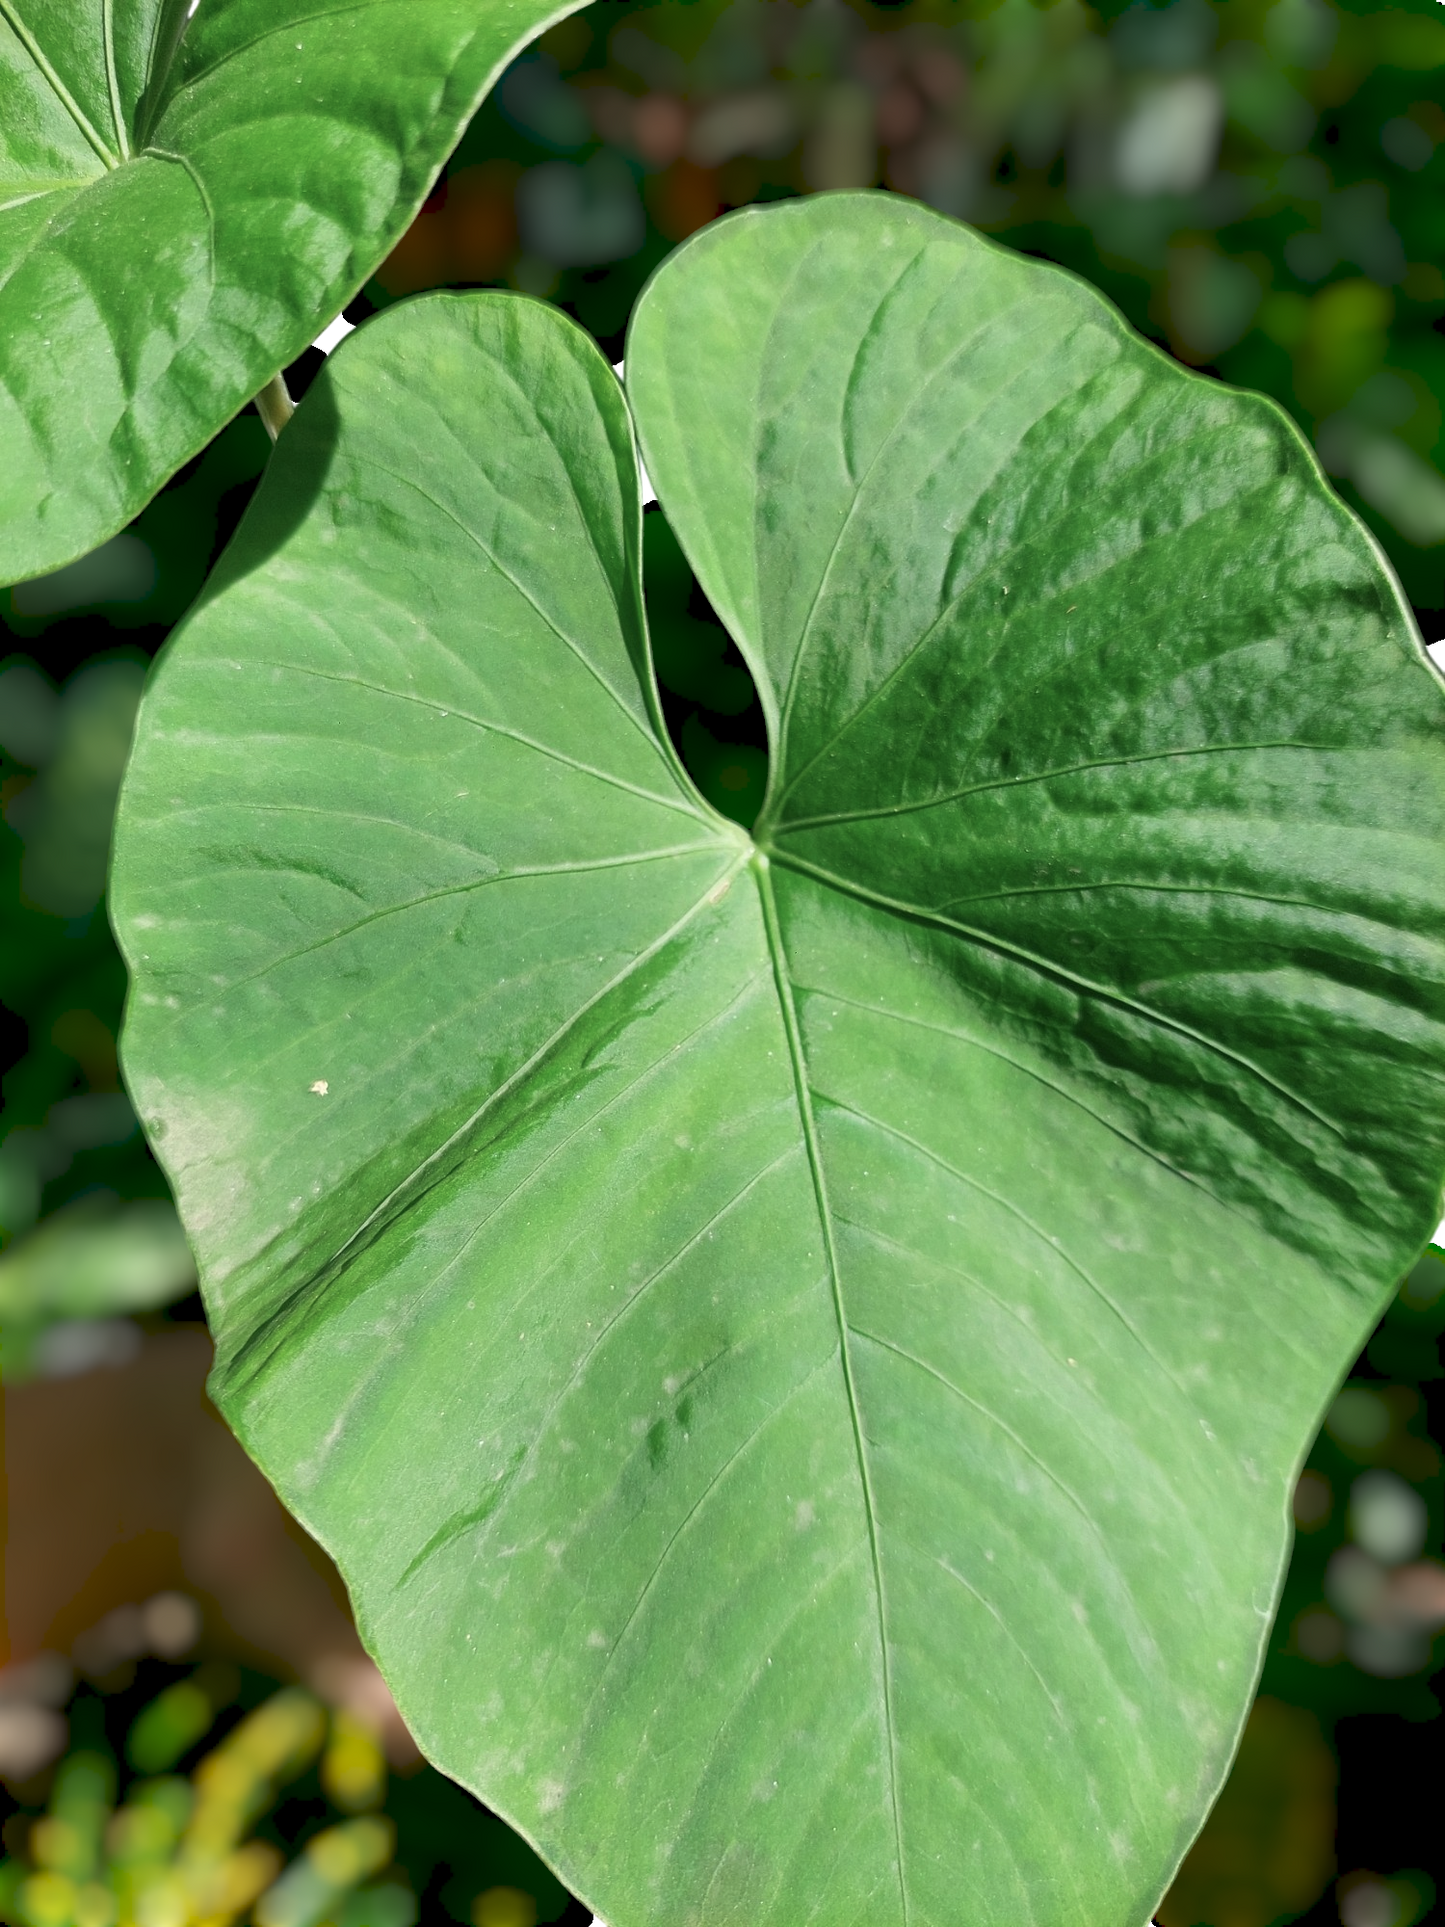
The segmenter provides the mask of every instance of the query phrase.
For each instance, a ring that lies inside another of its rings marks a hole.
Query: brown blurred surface
[[[1317,1900],[1335,1869],[1335,1760],[1311,1713],[1263,1696],[1254,1704],[1231,1775],[1204,1829],[1192,1847],[1156,1916],[1160,1927],[1267,1927],[1305,1912]]]
[[[288,1515],[209,1404],[204,1387],[211,1360],[210,1340],[198,1327],[150,1333],[130,1363],[66,1378],[4,1388],[5,1523],[0,1664],[23,1662],[46,1650],[65,1652],[109,1613],[173,1588],[189,1593],[202,1609],[202,1649],[229,1653],[269,1671],[309,1678],[362,1656],[336,1568]]]

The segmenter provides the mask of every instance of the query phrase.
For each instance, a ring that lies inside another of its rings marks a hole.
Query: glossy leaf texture
[[[304,0],[89,0],[0,0],[0,498],[0,583],[58,568],[115,532],[341,309],[402,233],[487,87],[519,46],[572,5],[551,0],[365,0],[319,7]]]
[[[640,603],[637,462],[625,399],[595,351],[556,313],[509,295],[428,299],[369,323],[340,350],[289,428],[212,597],[177,636],[145,700],[119,828],[113,901],[135,981],[125,1051],[134,1098],[177,1188],[218,1340],[217,1398],[291,1507],[341,1561],[369,1642],[428,1754],[523,1831],[611,1926],[1142,1927],[1222,1778],[1250,1695],[1285,1556],[1290,1483],[1326,1398],[1438,1213],[1441,1173],[1443,694],[1385,567],[1279,412],[1168,364],[1083,285],[898,200],[838,195],[726,219],[675,254],[642,297],[626,365],[647,470],[709,597],[755,668],[772,729],[772,789],[751,839],[700,805],[660,729]]]

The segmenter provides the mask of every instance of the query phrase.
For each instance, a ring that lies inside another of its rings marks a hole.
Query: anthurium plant
[[[517,1827],[612,1926],[1141,1927],[1227,1771],[1286,1560],[1290,1487],[1325,1401],[1441,1213],[1445,695],[1387,565],[1275,406],[1180,370],[1083,284],[896,197],[840,194],[729,216],[666,261],[634,314],[622,383],[559,312],[515,294],[432,295],[386,312],[344,343],[285,430],[247,519],[146,692],[120,815],[112,902],[134,980],[124,1061],[196,1252],[217,1345],[216,1398],[251,1451],[346,1574],[363,1631],[427,1754]],[[686,556],[756,680],[770,735],[768,790],[750,827],[707,806],[668,738],[649,652],[638,456]]]

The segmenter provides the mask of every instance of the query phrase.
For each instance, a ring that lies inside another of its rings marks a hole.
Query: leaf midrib
[[[93,185],[98,176],[34,178],[18,178],[12,181],[0,181],[0,213],[29,201],[60,193],[78,192]]]
[[[873,1578],[883,1697],[883,1714],[888,1745],[889,1787],[901,1915],[906,1927],[909,1915],[900,1812],[896,1729],[884,1586],[877,1528],[877,1511],[851,1354],[852,1327],[844,1306],[831,1209],[792,983],[772,887],[768,855],[756,849],[749,863],[756,879],[780,1009],[787,1039],[796,1099],[825,1250],[843,1376],[867,1526]]]
[[[724,876],[730,882],[745,866],[754,876],[782,1025],[787,1042],[801,1137],[808,1162],[828,1273],[842,1375],[867,1530],[877,1634],[895,1859],[902,1923],[910,1918],[902,1829],[898,1744],[879,1518],[851,1349],[855,1341],[889,1342],[852,1324],[845,1305],[829,1192],[792,977],[770,873],[772,860],[840,894],[856,896],[885,917],[927,915],[914,906],[889,901],[771,845],[750,841]],[[479,1112],[428,1158],[381,1203],[309,1281],[308,1298],[374,1237],[381,1225],[406,1212],[429,1187],[422,1173],[436,1168],[477,1122]],[[596,1003],[595,997],[574,1013],[548,1043],[483,1103],[482,1112],[490,1111],[505,1091],[522,1083],[563,1034],[570,1033]],[[290,1305],[279,1310],[244,1341],[231,1369],[255,1370],[268,1351],[267,1338]],[[680,920],[643,954],[651,956],[666,947],[719,890],[716,882]],[[984,933],[968,930],[933,916],[928,920],[947,923],[960,937],[999,946]],[[1044,960],[1029,957],[1030,964],[1047,967]]]
[[[211,77],[222,67],[271,41],[283,40],[296,30],[304,30],[316,22],[331,19],[349,13],[366,11],[375,6],[377,0],[343,0],[342,4],[332,7],[323,7],[312,13],[289,17],[284,25],[265,28],[248,40],[236,43],[206,64],[196,65],[171,93],[165,103],[167,110],[180,97]],[[190,26],[193,16],[187,19],[183,39]]]
[[[0,13],[79,132],[109,171],[120,166],[123,157],[112,150],[102,138],[62,80],[38,42],[20,17],[13,0],[0,0]],[[113,67],[113,55],[107,42],[107,72],[109,77]],[[106,13],[108,26],[109,4],[107,0]]]
[[[391,1191],[323,1265],[305,1281],[300,1297],[311,1302],[385,1226],[421,1200],[448,1157],[507,1093],[521,1085],[562,1039],[649,957],[657,955],[747,867],[756,884],[779,1012],[787,1041],[801,1136],[809,1167],[828,1272],[841,1367],[866,1522],[876,1618],[894,1850],[903,1927],[911,1917],[904,1863],[898,1763],[898,1740],[876,1501],[851,1353],[856,1332],[845,1307],[829,1197],[793,987],[765,851],[750,841],[726,870],[675,924],[593,997],[588,999],[474,1114]],[[287,1292],[285,1301],[239,1344],[227,1366],[232,1384],[263,1369],[273,1351],[278,1323],[295,1316],[296,1294]],[[408,1569],[407,1577],[439,1546],[431,1541]]]

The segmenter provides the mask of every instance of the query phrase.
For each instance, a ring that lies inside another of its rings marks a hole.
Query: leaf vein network
[[[633,957],[569,1016],[438,1146],[398,1180],[324,1265],[300,1289],[320,1290],[420,1194],[455,1167],[444,1163],[448,1155],[462,1151],[484,1118],[516,1090],[592,1010],[666,948],[715,897],[716,881],[666,931]],[[237,1345],[232,1370],[238,1380],[258,1374],[282,1340],[263,1353],[263,1341],[284,1319],[288,1306],[283,1305]],[[746,851],[736,857],[721,881],[730,881],[746,860]],[[286,1234],[278,1232],[257,1257]],[[298,1298],[299,1290],[292,1290],[287,1304]]]
[[[841,519],[800,631],[780,720],[779,747],[784,749],[794,702],[816,617],[833,570],[872,474],[908,420],[922,403],[933,383],[986,332],[990,324],[984,322],[956,345],[900,411],[897,421],[880,443],[863,475],[856,484],[846,512]],[[997,399],[999,393],[1003,392],[1024,374],[1030,364],[1023,358],[1019,369],[1001,389],[990,394],[976,414],[961,425],[956,442]],[[791,774],[779,793],[777,803],[778,808],[811,768],[832,745],[831,741],[819,750],[799,772]],[[930,637],[936,622],[919,640],[880,687],[884,687]],[[844,728],[850,726],[860,709]]]
[[[762,1415],[711,1476],[666,1541],[612,1643],[591,1692],[580,1713],[579,1725],[585,1727],[588,1715],[627,1636],[674,1549],[690,1528],[716,1489],[763,1435],[788,1409],[813,1380],[832,1364],[831,1356],[820,1360],[790,1388],[786,1395]]]
[[[120,163],[120,158],[101,137],[61,79],[39,42],[25,25],[12,0],[0,0],[0,16],[9,27],[80,133],[108,169],[115,169]]]
[[[258,667],[271,668],[345,686],[356,687],[393,700],[410,703],[446,717],[453,717],[485,732],[501,736],[588,777],[662,807],[702,820],[702,814],[683,794],[671,798],[632,783],[604,769],[585,763],[523,732],[423,696],[356,677],[338,675],[306,665],[259,662]]]
[[[1015,561],[1021,552],[1053,533],[1085,505],[1071,503],[1067,508],[1019,540],[1012,542],[976,572],[956,593],[947,596],[932,620],[861,702],[796,772],[791,772],[777,799],[779,807],[817,765],[828,756],[884,695],[979,589]],[[1144,537],[1084,575],[1073,578],[1051,594],[1040,598],[1037,607],[1043,608],[1060,599],[1064,593],[1077,593],[1082,585],[1102,582],[1116,569],[1134,561],[1152,544],[1179,534],[1171,530]],[[1178,453],[1203,435],[1169,444],[1130,470],[1129,479],[1133,482],[1150,461]],[[1158,611],[1151,611],[1128,625],[1109,624],[1107,639],[1112,642],[1146,623],[1158,621]],[[1194,527],[1215,515],[1235,510],[1238,500],[1232,497],[1229,503],[1204,507],[1185,527]],[[1003,615],[999,641],[1020,612],[1011,610]],[[1052,408],[1029,424],[1019,442],[1046,420]],[[1070,675],[1077,675],[1077,662],[1072,660],[1066,665]],[[1006,456],[995,471],[995,480],[1005,465]],[[1009,455],[1017,452],[1017,442]]]
[[[849,1547],[830,1569],[814,1582],[810,1589],[800,1589],[798,1598],[778,1622],[769,1627],[769,1644],[775,1647],[787,1636],[805,1612],[817,1606],[822,1596],[866,1550],[866,1540]],[[720,1750],[719,1743],[767,1675],[769,1657],[765,1654],[742,1685],[732,1703],[713,1730],[711,1737],[715,1752]],[[701,1898],[694,1919],[708,1920],[707,1902],[717,1878],[726,1863],[721,1859]],[[808,1380],[830,1368],[834,1362],[831,1356],[823,1360],[808,1376]],[[698,1806],[699,1794],[694,1792],[686,1810],[690,1815]],[[800,1382],[799,1391],[809,1381]]]
[[[1224,1202],[1197,1178],[1181,1169],[1083,1100],[1077,1093],[1047,1075],[1043,1071],[965,1031],[843,995],[837,992],[812,989],[808,993],[827,1001],[927,1031],[978,1049],[1035,1081],[1052,1094],[1067,1102],[1174,1177],[1200,1190],[1223,1209],[1228,1209]]]
[[[258,968],[221,986],[218,993],[222,999],[277,970],[323,949],[392,916],[503,883],[549,876],[629,867],[713,849],[713,843],[698,843],[588,861],[514,868],[442,888],[376,910],[297,949],[268,960]],[[163,1028],[170,1028],[185,1018],[183,1011]]]
[[[974,1598],[994,1620],[1019,1655],[1047,1698],[1060,1725],[1068,1731],[1068,1723],[1061,1705],[1037,1665],[992,1602],[941,1556],[936,1556],[935,1564]]]
[[[932,1378],[962,1403],[970,1407],[1011,1442],[1017,1451],[1036,1467],[1078,1515],[1103,1554],[1105,1560],[1128,1591],[1127,1579],[1117,1554],[1109,1545],[1098,1523],[1079,1497],[1039,1454],[1033,1450],[1015,1430],[984,1404],[959,1386],[943,1372],[905,1347],[857,1325],[849,1328],[860,1338],[888,1351]]]
[[[0,274],[0,293],[4,290],[19,271],[51,236],[56,223],[69,205],[67,201],[53,209],[42,224],[19,251],[9,258]],[[79,190],[94,184],[88,181],[75,184]],[[48,189],[44,192],[60,192],[60,188]],[[24,198],[40,198],[36,195]]]
[[[615,572],[600,551],[594,526],[595,515],[581,499],[571,463],[543,422],[536,408],[535,397],[528,392],[506,361],[492,357],[492,364],[499,376],[530,409],[554,454],[576,511],[577,522],[602,580],[606,585],[621,628],[626,626],[620,601],[614,591]],[[626,481],[618,477],[622,492],[632,496],[632,506],[638,508],[640,455],[633,418],[624,398],[622,403],[630,460],[630,472]],[[617,692],[612,691],[630,722],[653,741],[650,721],[643,723]],[[459,447],[465,448],[449,420],[446,430]],[[609,434],[608,447],[613,449]]]
[[[499,1198],[489,1211],[473,1225],[456,1251],[422,1289],[408,1296],[403,1316],[393,1328],[393,1336],[410,1330],[424,1318],[438,1298],[443,1298],[445,1282],[489,1225],[546,1172],[549,1166],[603,1118],[660,1071],[685,1048],[726,1020],[760,981],[756,976],[738,990],[733,999],[627,1081],[602,1107],[585,1118]],[[318,1466],[323,1463],[343,1435],[346,1422],[389,1369],[393,1358],[385,1353],[361,1373],[339,1412],[315,1461]],[[359,1234],[354,1234],[309,1283],[310,1296],[324,1300],[324,1292],[351,1260],[348,1256]],[[400,1198],[398,1209],[388,1223],[415,1206],[431,1187],[424,1187],[401,1199],[400,1194],[408,1190],[409,1179],[394,1188],[393,1198]],[[513,1301],[513,1312],[524,1309],[545,1284],[550,1271],[539,1271],[525,1291]],[[552,1269],[563,1263],[575,1245],[591,1234],[589,1227],[580,1225],[573,1241],[556,1255]],[[456,1162],[433,1181],[440,1182],[465,1162],[466,1150],[464,1145]],[[397,1585],[403,1582],[422,1561],[419,1554]],[[649,1278],[633,1295],[638,1296],[653,1281]],[[562,1393],[541,1422],[548,1422]],[[683,1254],[679,1251],[661,1271],[665,1271]],[[734,1200],[720,1209],[718,1216],[724,1215]],[[464,1125],[462,1134],[454,1133],[451,1144],[470,1127]],[[698,1236],[704,1235],[709,1226],[704,1226]],[[309,1284],[303,1284],[300,1291],[306,1292]],[[324,1302],[318,1314],[324,1317]],[[755,1181],[768,1174],[763,1171]],[[621,1308],[625,1312],[631,1300]]]
[[[0,213],[52,194],[78,192],[92,185],[96,177],[73,177],[50,180],[21,177],[10,183],[0,182]],[[8,194],[10,199],[2,198]]]
[[[928,251],[926,242],[920,242],[913,254],[906,260],[878,298],[866,327],[861,331],[851,357],[841,399],[839,436],[843,467],[850,487],[856,492],[860,483],[849,448],[848,420],[854,407],[864,355],[878,337],[884,317],[921,261],[925,261]],[[935,301],[933,312],[951,290],[942,290]]]
[[[1308,898],[1290,897],[1228,886],[1176,883],[1162,880],[1101,877],[1070,882],[1029,885],[944,899],[936,906],[934,913],[940,915],[962,905],[1016,900],[1040,896],[1082,894],[1103,891],[1133,892],[1161,896],[1195,896],[1266,905],[1277,908],[1310,910],[1327,917],[1340,914]]]
[[[838,1098],[827,1097],[827,1104],[909,1147],[971,1189],[991,1200],[1028,1230],[1050,1252],[1074,1272],[1132,1338],[1162,1376],[1188,1405],[1197,1410],[1194,1400],[1166,1362],[1154,1350],[1119,1305],[1059,1241],[1051,1237],[1022,1208],[962,1170],[918,1138]]]
[[[1004,776],[924,798],[852,811],[842,811],[789,820],[774,827],[774,836],[793,834],[811,828],[887,819],[927,811],[978,794],[1002,790],[1009,791],[1096,770],[1112,770],[1155,761],[1276,750],[1300,750],[1323,754],[1334,753],[1334,746],[1284,740],[1179,747],[1090,760],[1014,776]]]
[[[232,61],[272,41],[288,41],[295,30],[350,13],[376,11],[377,0],[345,0],[344,4],[316,10],[306,14],[287,14],[284,26],[268,29],[227,49],[208,63],[197,67],[167,96],[166,111],[184,94],[213,75]]]
[[[727,1199],[669,1259],[641,1281],[597,1332],[570,1375],[535,1422],[533,1443],[523,1463],[531,1462],[540,1447],[542,1436],[570,1391],[581,1382],[589,1362],[616,1326],[628,1316],[655,1282],[659,1282],[795,1150],[790,1146]],[[655,1060],[612,1097],[601,1110],[591,1115],[535,1166],[472,1228],[463,1244],[415,1301],[415,1310],[406,1323],[413,1324],[440,1293],[439,1287],[479,1235],[584,1133],[595,1127],[598,1119],[644,1084],[667,1059]],[[732,1005],[696,1030],[676,1048],[684,1047],[728,1015]],[[514,1303],[514,1308],[523,1308],[544,1283],[540,1275]],[[554,1266],[564,1261],[565,1250],[554,1261]],[[579,1230],[578,1240],[589,1234],[585,1228]]]
[[[1341,1140],[1346,1136],[1343,1128],[1247,1058],[1205,1034],[1114,987],[1096,983],[997,934],[977,929],[930,909],[885,896],[788,852],[773,850],[776,862],[878,908],[956,934],[1000,955],[1022,963],[1084,995],[1090,996],[1157,1024],[1160,1029],[1191,1041],[1251,1076]]]
[[[170,812],[172,820],[202,818],[219,814],[224,822],[238,815],[281,815],[339,819],[346,824],[367,825],[400,832],[408,838],[418,837],[475,860],[484,860],[484,854],[472,845],[395,816],[358,810],[346,805],[327,806],[276,802],[259,799],[239,800],[227,796],[224,800],[177,808]]]
[[[419,483],[371,459],[367,465],[419,495],[460,530],[474,545],[496,571],[533,610],[542,623],[563,643],[654,751],[661,757],[661,749],[648,723],[637,715],[612,683],[591,659],[585,650],[548,615],[531,591],[503,564],[498,556],[465,521],[442,503]]]
[[[215,211],[209,192],[197,168],[185,155],[150,144],[145,151],[146,155],[181,167],[187,174],[196,190],[205,212],[208,226],[208,249],[207,258],[208,278],[211,289],[215,290],[218,253],[217,244],[217,227]]]

